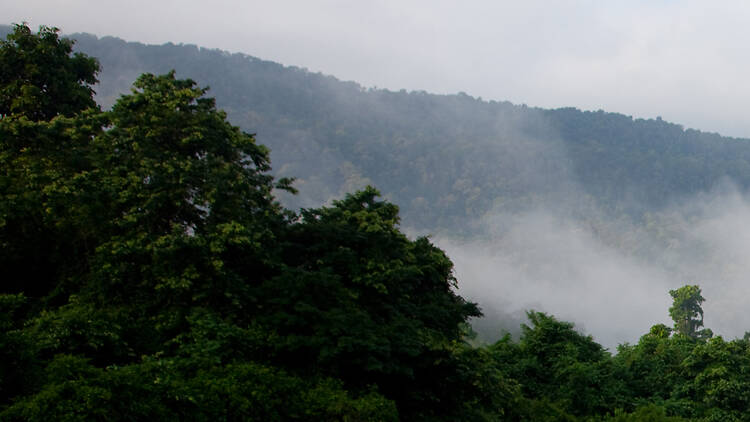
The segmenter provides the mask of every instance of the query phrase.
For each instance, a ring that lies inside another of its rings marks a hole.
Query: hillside
[[[77,48],[99,59],[103,69],[97,99],[108,107],[141,72],[164,73],[175,68],[179,77],[191,78],[208,87],[230,119],[271,148],[275,175],[296,177],[300,196],[286,201],[292,206],[315,206],[371,183],[402,208],[404,226],[424,231],[470,233],[476,219],[497,212],[518,212],[543,204],[564,205],[573,215],[592,208],[641,221],[644,212],[652,212],[676,201],[711,189],[727,178],[744,190],[750,185],[750,142],[681,127],[661,120],[643,120],[609,112],[586,112],[571,108],[549,110],[473,98],[463,94],[446,95],[367,88],[329,76],[244,55],[175,44],[157,46],[128,42],[115,38],[76,34]]]

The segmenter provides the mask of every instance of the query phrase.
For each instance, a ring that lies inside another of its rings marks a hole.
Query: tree
[[[0,266],[3,270],[3,280],[0,284],[0,306],[5,317],[0,327],[3,355],[0,364],[0,407],[15,395],[23,395],[38,385],[44,358],[40,357],[39,339],[29,333],[27,324],[46,306],[55,306],[68,299],[64,292],[67,285],[80,282],[87,271],[86,240],[76,228],[86,227],[87,221],[72,224],[75,207],[70,192],[76,174],[88,167],[88,146],[92,138],[102,130],[104,119],[94,101],[91,86],[99,69],[97,61],[82,54],[72,54],[72,41],[58,38],[56,29],[43,27],[34,35],[26,25],[17,25],[6,40],[0,41],[0,252]]]
[[[749,420],[747,410],[750,406],[750,381],[746,375],[750,367],[750,356],[747,345],[743,340],[725,341],[720,335],[707,341],[696,343],[690,354],[681,364],[684,374],[684,384],[675,394],[691,401],[697,410],[707,416],[706,420]]]
[[[97,107],[93,97],[93,86],[97,81],[96,76],[99,70],[98,61],[81,53],[72,53],[73,40],[58,38],[58,28],[41,26],[37,34],[32,33],[27,25],[15,25],[13,32],[6,39],[0,42],[0,117],[14,116],[23,116],[34,121],[49,120],[58,115],[71,116],[87,108]]]
[[[559,320],[542,312],[528,311],[527,316],[531,325],[523,324],[520,341],[516,344],[511,343],[509,336],[499,341],[491,347],[493,354],[512,378],[519,381],[524,396],[530,400],[532,420],[539,420],[542,414],[556,411],[582,416],[602,413],[615,408],[622,400],[620,393],[622,381],[614,374],[609,353],[590,336],[583,335],[574,329],[574,324]],[[565,420],[560,415],[554,417],[550,416],[550,420]]]
[[[73,41],[58,38],[56,28],[41,27],[38,34],[33,34],[26,25],[17,25],[6,40],[0,41],[0,249],[0,264],[5,274],[0,293],[17,293],[22,290],[31,298],[46,297],[59,286],[59,281],[78,275],[85,266],[86,246],[92,243],[70,224],[72,214],[70,190],[74,175],[90,168],[87,149],[91,140],[107,122],[94,101],[91,84],[95,83],[99,67],[97,60],[80,53],[72,54]]]
[[[299,221],[290,225],[284,240],[284,268],[279,276],[264,284],[260,296],[268,299],[258,320],[284,338],[269,355],[275,355],[277,364],[296,367],[306,371],[317,371],[342,379],[350,389],[359,390],[374,386],[387,397],[397,402],[400,416],[408,420],[435,419],[455,420],[464,403],[456,399],[462,395],[462,364],[456,344],[462,342],[461,326],[469,317],[479,315],[478,307],[455,293],[455,282],[450,259],[426,238],[408,239],[399,229],[398,206],[378,199],[379,192],[370,186],[326,207],[303,210]]]
[[[696,285],[687,285],[669,292],[673,299],[673,305],[669,308],[669,313],[674,322],[675,332],[693,339],[699,339],[711,337],[711,330],[706,329],[698,331],[698,328],[703,326],[703,311],[701,305],[705,300],[702,296],[700,287]]]
[[[289,189],[289,181],[285,179],[275,182],[271,174],[267,148],[256,143],[254,137],[227,123],[225,113],[216,109],[214,99],[203,96],[206,90],[197,87],[193,80],[178,80],[173,72],[162,76],[142,75],[135,83],[133,92],[121,98],[107,114],[111,127],[94,140],[91,152],[93,169],[81,177],[81,183],[87,185],[86,194],[102,207],[89,210],[89,221],[98,222],[102,239],[93,257],[97,293],[111,301],[120,300],[132,304],[132,295],[142,295],[147,288],[153,305],[182,307],[200,303],[207,306],[224,306],[223,310],[249,316],[246,301],[251,301],[249,288],[268,275],[275,254],[274,240],[285,223],[285,213],[271,195],[274,188]],[[139,285],[140,291],[121,288]]]
[[[687,337],[679,335],[670,337],[671,329],[663,324],[655,324],[648,333],[642,336],[636,344],[623,344],[618,347],[618,353],[614,357],[614,363],[620,370],[620,378],[626,383],[630,403],[646,400],[652,402],[661,403],[665,401],[671,401],[670,406],[682,407],[679,401],[674,401],[673,392],[684,384],[681,367],[683,361],[688,357],[697,343]]]

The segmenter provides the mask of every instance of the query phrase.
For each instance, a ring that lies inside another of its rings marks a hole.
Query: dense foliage
[[[292,212],[279,205],[272,193],[291,190],[291,180],[271,177],[268,149],[233,125],[193,81],[177,79],[174,73],[139,76],[130,94],[120,97],[110,111],[101,111],[90,98],[98,64],[92,57],[71,54],[70,42],[57,37],[57,30],[44,28],[37,35],[21,24],[0,47],[0,91],[9,107],[0,118],[0,262],[5,272],[0,291],[0,420],[328,420],[351,421],[611,420],[615,421],[750,420],[750,342],[746,339],[727,341],[702,329],[702,296],[698,285],[672,290],[674,329],[657,324],[634,345],[623,344],[614,356],[566,322],[532,310],[517,342],[508,337],[490,345],[470,346],[466,321],[480,310],[456,294],[451,260],[426,238],[410,239],[399,230],[399,210],[369,186],[327,206]],[[27,86],[26,71],[37,63],[57,63],[66,72],[40,72],[51,78],[69,78],[51,92],[42,78]]]

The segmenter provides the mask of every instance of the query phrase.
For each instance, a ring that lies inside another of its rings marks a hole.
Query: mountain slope
[[[679,199],[710,189],[728,178],[744,189],[750,185],[750,142],[692,130],[660,120],[641,120],[614,113],[580,111],[572,108],[548,110],[472,98],[464,94],[448,95],[369,89],[336,78],[243,55],[176,44],[149,46],[109,37],[75,34],[78,49],[100,59],[103,69],[97,89],[99,101],[106,106],[127,89],[137,75],[144,72],[163,73],[175,68],[179,77],[188,77],[210,87],[210,92],[233,121],[271,148],[275,172],[280,176],[295,176],[301,193],[297,198],[283,198],[292,206],[314,206],[369,183],[375,185],[402,208],[405,226],[432,231],[466,232],[479,217],[498,212],[516,212],[546,203],[578,212],[592,207],[639,220],[645,212],[652,212]]]

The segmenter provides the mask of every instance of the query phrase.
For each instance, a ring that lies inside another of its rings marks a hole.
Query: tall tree
[[[669,308],[669,313],[673,320],[676,333],[695,339],[708,337],[712,336],[710,330],[698,330],[698,328],[703,327],[703,311],[701,304],[706,300],[702,297],[699,285],[686,285],[678,289],[669,292],[673,299],[673,305]]]

